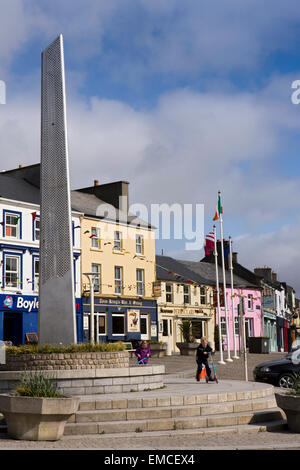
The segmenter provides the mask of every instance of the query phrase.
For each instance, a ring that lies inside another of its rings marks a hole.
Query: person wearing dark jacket
[[[209,366],[208,361],[209,353],[213,353],[214,351],[208,344],[206,337],[203,337],[197,349],[196,358],[196,359],[198,366],[196,376],[196,380],[199,381],[203,365],[206,369],[206,372],[209,380],[212,380],[211,374],[211,370]]]

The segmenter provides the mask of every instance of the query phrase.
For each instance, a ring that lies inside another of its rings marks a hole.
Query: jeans
[[[197,373],[200,374],[202,370],[202,366],[203,364],[206,369],[206,373],[209,378],[211,378],[211,370],[209,366],[208,361],[207,359],[202,359],[201,361],[199,360],[197,361],[198,367]]]

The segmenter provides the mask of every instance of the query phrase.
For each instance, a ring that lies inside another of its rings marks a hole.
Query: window
[[[248,308],[249,310],[253,310],[253,296],[252,294],[248,294]]]
[[[36,258],[35,256],[33,264],[34,268],[34,273],[33,280],[34,284],[33,286],[33,290],[38,290],[39,286],[39,258]]]
[[[190,286],[186,285],[184,285],[184,304],[190,304]]]
[[[6,255],[5,258],[5,283],[6,287],[10,287],[17,288],[18,286],[18,281],[20,277],[20,258],[17,256]]]
[[[100,247],[100,228],[94,227],[92,227],[91,230],[91,247],[94,248],[99,249]]]
[[[144,270],[140,269],[137,269],[136,272],[136,277],[137,295],[141,296],[144,295]]]
[[[20,238],[20,222],[21,218],[20,214],[16,213],[6,213],[5,216],[5,236],[8,237],[16,238]]]
[[[205,305],[207,303],[206,298],[206,288],[202,286],[201,288],[200,286],[200,303],[201,305]]]
[[[98,334],[104,336],[102,335],[106,335],[106,317],[105,313],[101,314],[98,314]]]
[[[238,335],[239,335],[239,329],[240,331],[239,324],[239,318],[235,317],[235,321],[234,325],[235,329],[235,334]]]
[[[114,272],[115,270],[115,293],[118,294],[122,294],[123,286],[123,271],[122,267],[115,266]]]
[[[139,254],[143,254],[143,236],[141,235],[136,235],[136,253]]]
[[[125,335],[125,319],[124,314],[114,313],[112,313],[112,334],[115,335]]]
[[[101,292],[100,291],[100,273],[101,275],[100,265],[98,264],[92,264],[92,272],[96,274],[94,275],[93,276],[94,288],[94,292],[97,293]]]
[[[121,251],[122,245],[122,241],[121,232],[117,231],[115,231],[114,234],[114,250],[117,251]]]
[[[168,332],[168,321],[167,319],[163,319],[163,331],[162,335],[164,336],[168,336],[169,335]]]
[[[172,284],[166,284],[166,302],[172,303],[173,301],[173,291]]]
[[[34,240],[39,241],[40,239],[40,218],[36,218],[34,221]]]
[[[226,326],[226,320],[223,316],[221,319],[221,334],[225,336],[227,335]]]

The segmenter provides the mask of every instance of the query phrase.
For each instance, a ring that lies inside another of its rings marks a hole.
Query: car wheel
[[[293,388],[295,382],[295,378],[292,374],[284,373],[286,374],[282,374],[279,379],[279,387],[284,388],[289,388],[289,389]]]

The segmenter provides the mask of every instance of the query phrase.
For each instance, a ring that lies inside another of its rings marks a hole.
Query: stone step
[[[270,397],[274,395],[273,387],[266,387],[265,389],[250,391],[233,392],[210,394],[200,393],[196,395],[191,394],[179,395],[168,395],[168,393],[152,395],[151,392],[144,392],[142,396],[134,397],[125,393],[115,398],[102,398],[98,396],[88,396],[82,397],[79,407],[79,411],[84,411],[102,409],[116,409],[139,408],[147,408],[152,407],[190,405],[202,404],[223,403],[235,401],[241,402],[245,400]],[[150,395],[145,397],[145,393],[149,393]]]
[[[170,406],[149,408],[115,409],[79,411],[70,418],[69,422],[77,423],[92,422],[115,421],[119,421],[123,420],[128,421],[133,420],[160,419],[180,417],[190,417],[214,415],[227,413],[230,414],[245,411],[253,411],[264,410],[277,407],[274,397],[269,397],[264,399],[245,400],[241,402],[231,402],[212,404],[198,405]]]
[[[217,427],[232,426],[269,421],[279,420],[283,418],[279,409],[270,409],[265,411],[239,412],[235,412],[217,415],[198,416],[186,417],[158,418],[144,419],[125,421],[127,420],[111,421],[113,420],[99,422],[99,421],[92,422],[70,423],[66,423],[64,435],[110,434],[121,433],[134,433],[154,431],[162,431],[186,429],[193,429]]]
[[[208,428],[186,429],[183,430],[179,429],[175,430],[147,431],[147,438],[162,437],[169,437],[174,436],[187,437],[195,435],[200,436],[218,434],[232,434],[236,433],[240,434],[244,433],[273,432],[283,431],[287,429],[287,425],[285,419],[280,419],[278,420],[262,422],[258,424],[246,424],[230,426],[221,426]],[[114,439],[118,439],[120,440],[130,438],[145,438],[145,434],[142,432],[129,432],[127,433],[114,433]],[[104,434],[89,434],[89,438],[107,439],[109,434],[102,433]],[[84,437],[84,435],[64,435],[62,439],[79,439]]]

